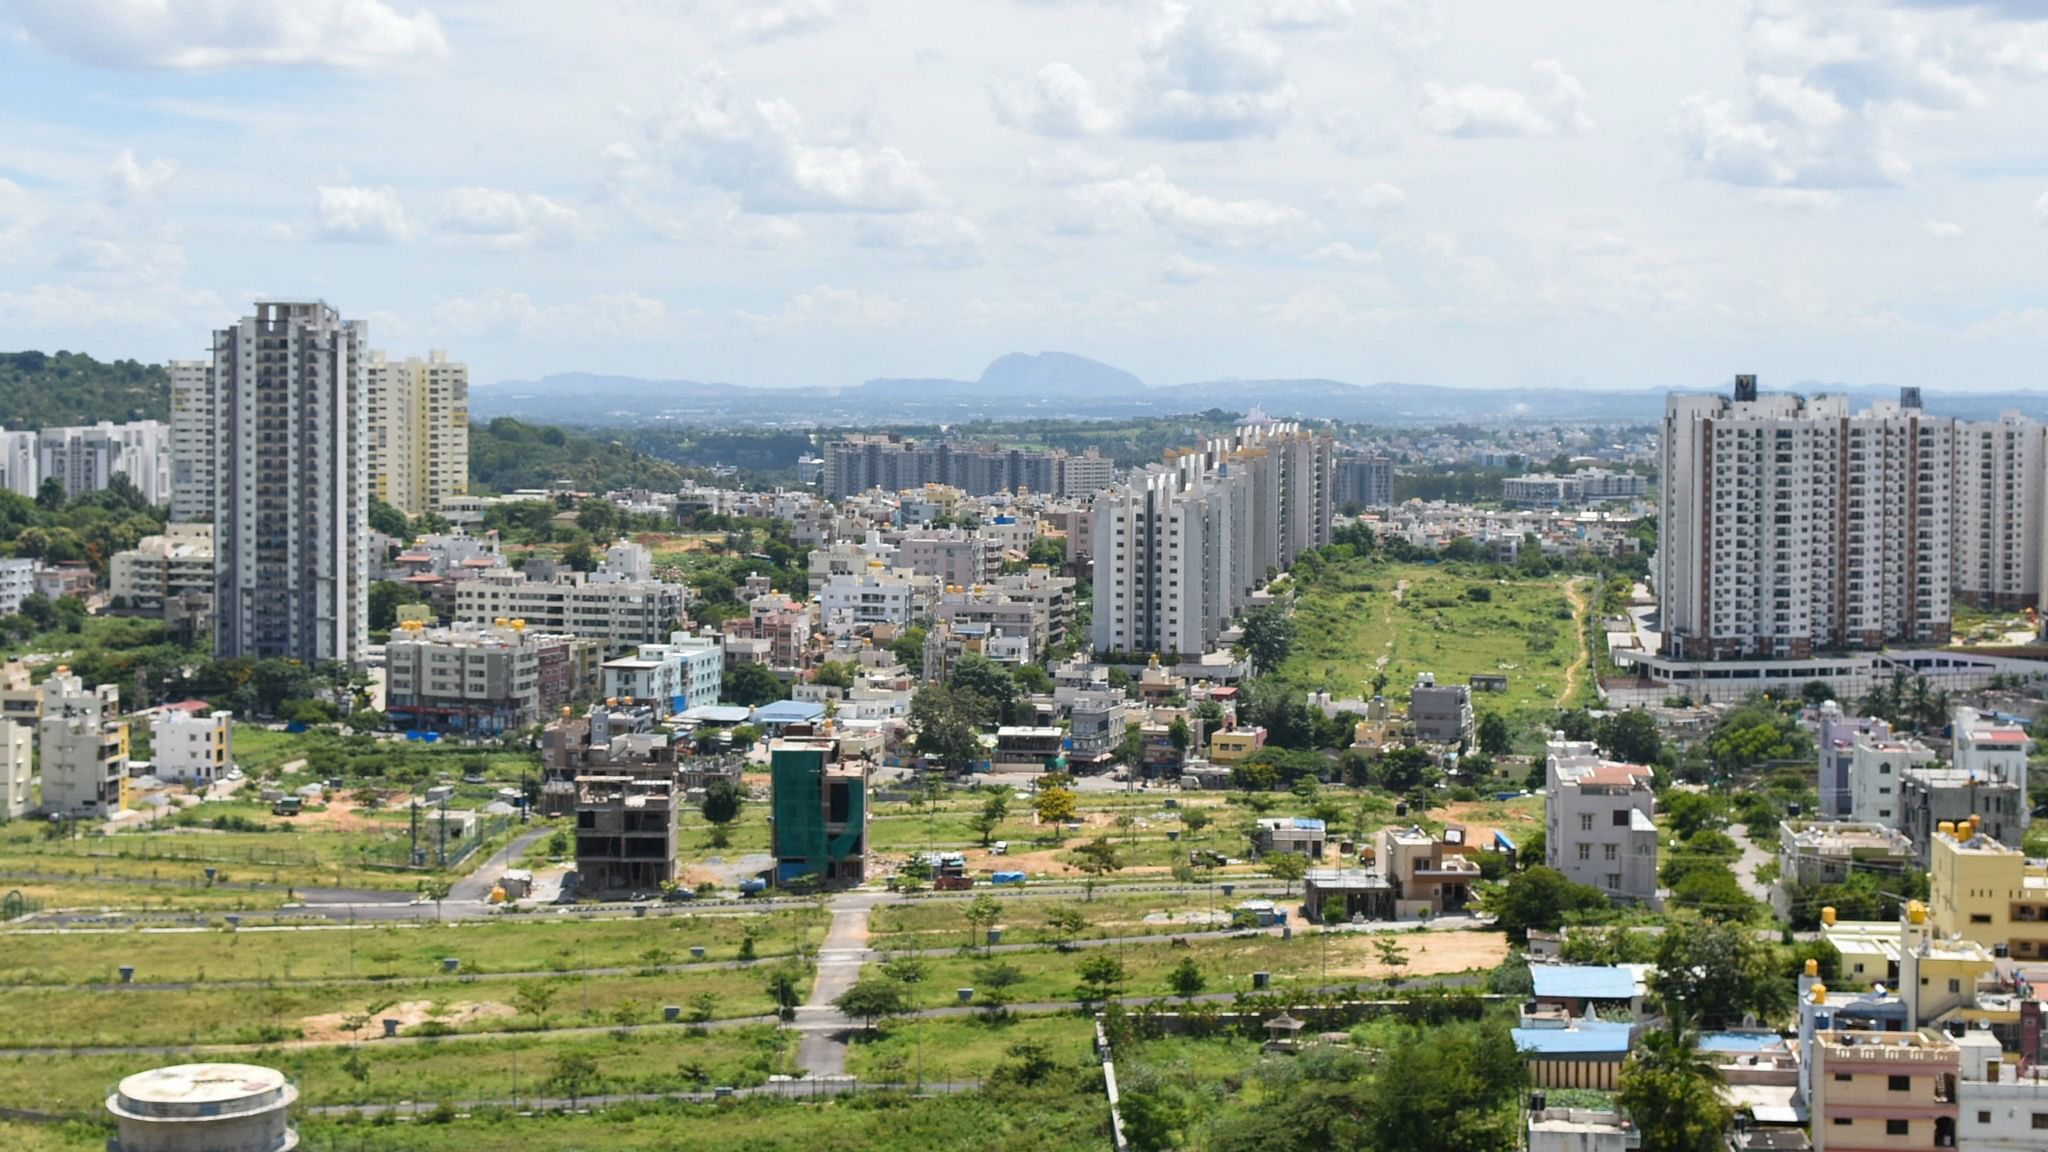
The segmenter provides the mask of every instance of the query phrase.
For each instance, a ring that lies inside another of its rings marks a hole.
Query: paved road
[[[862,968],[874,955],[867,945],[871,909],[888,897],[884,894],[855,891],[834,896],[831,905],[831,923],[819,954],[813,987],[806,1003],[797,1009],[790,1027],[799,1032],[797,1065],[808,1078],[844,1076],[848,1036],[856,1024],[832,1006],[834,1001],[857,982]]]
[[[442,903],[482,904],[488,908],[487,900],[500,875],[520,859],[531,846],[555,830],[547,825],[533,825],[452,885],[447,899]]]
[[[1731,866],[1744,891],[1753,898],[1768,905],[1771,899],[1771,886],[1756,879],[1756,869],[1774,859],[1773,855],[1753,842],[1745,826],[1732,823],[1726,830],[1741,850],[1740,856]]]

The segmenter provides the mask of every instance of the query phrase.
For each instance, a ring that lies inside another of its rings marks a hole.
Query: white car
[[[991,854],[997,856],[1002,856],[1007,854],[1007,841],[995,841],[992,845],[991,850]]]

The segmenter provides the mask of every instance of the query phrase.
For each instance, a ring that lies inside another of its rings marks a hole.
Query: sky
[[[766,385],[849,384],[872,376],[973,378],[998,354],[1057,349],[1102,359],[1158,382],[1307,376],[1475,387],[1698,388],[1756,371],[1768,387],[1804,382],[1914,384],[1934,391],[2040,387],[2048,333],[2048,2],[2017,0],[806,0],[0,0],[0,349],[61,348],[146,360],[192,355],[257,297],[326,297],[395,356],[446,348],[480,382],[582,371]]]

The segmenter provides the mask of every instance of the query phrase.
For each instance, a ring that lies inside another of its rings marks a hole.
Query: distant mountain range
[[[1274,416],[1389,424],[1496,423],[1509,421],[1647,423],[1662,419],[1666,390],[1470,389],[1396,383],[1357,384],[1327,379],[1233,379],[1150,386],[1134,374],[1076,354],[1008,354],[993,361],[977,380],[880,378],[849,386],[779,388],[575,373],[473,386],[469,402],[474,418],[509,416],[560,423],[616,426],[658,419],[690,424],[831,425],[1159,416],[1218,409],[1243,413],[1255,405]],[[2048,393],[1927,393],[1925,403],[1932,413],[1980,420],[2013,409],[2048,419]],[[1897,397],[1896,387],[1807,382],[1786,390],[1849,395],[1859,403]]]

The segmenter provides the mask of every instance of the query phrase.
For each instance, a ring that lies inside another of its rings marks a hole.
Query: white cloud
[[[1298,209],[1261,198],[1225,199],[1191,191],[1172,182],[1158,166],[1151,166],[1132,176],[1081,187],[1070,192],[1057,218],[1058,230],[1077,234],[1135,232],[1157,226],[1204,245],[1239,246],[1270,242],[1307,227],[1309,219]]]
[[[1192,259],[1180,254],[1175,254],[1167,260],[1160,274],[1162,280],[1168,283],[1184,285],[1196,283],[1214,277],[1219,271],[1216,265]]]
[[[1316,122],[1318,130],[1339,151],[1348,155],[1370,155],[1383,154],[1394,150],[1399,145],[1399,134],[1392,129],[1369,120],[1358,112],[1348,109],[1327,109],[1319,115]]]
[[[25,189],[5,177],[0,177],[0,261],[12,261],[25,246],[39,217],[35,201]]]
[[[1762,206],[1801,212],[1831,212],[1839,206],[1841,198],[1837,193],[1820,189],[1790,188],[1768,188],[1757,190],[1753,195],[1754,201]]]
[[[1401,187],[1387,182],[1375,182],[1364,187],[1352,195],[1339,199],[1368,212],[1390,212],[1399,210],[1405,205],[1406,193]]]
[[[412,237],[414,229],[396,192],[391,187],[321,186],[316,190],[315,235],[323,240],[378,244],[402,242]]]
[[[989,90],[997,119],[1004,125],[1034,134],[1059,137],[1100,135],[1115,127],[1115,116],[1097,101],[1091,83],[1069,64],[1054,62],[1043,66],[1028,85],[1010,81],[993,81]]]
[[[1115,159],[1077,148],[1061,148],[1055,151],[1029,158],[1024,167],[1024,177],[1033,184],[1052,187],[1063,187],[1078,184],[1095,183],[1115,178],[1121,169]]]
[[[759,335],[779,334],[820,327],[855,329],[877,329],[898,325],[917,315],[909,303],[882,293],[868,294],[857,290],[820,286],[792,297],[779,313],[763,314],[735,311],[734,319],[747,329]]]
[[[1349,26],[1356,14],[1351,0],[1261,0],[1257,7],[1259,21],[1267,28],[1286,31],[1331,30]]]
[[[1337,263],[1359,266],[1378,265],[1382,259],[1377,251],[1362,250],[1346,242],[1334,241],[1323,245],[1310,253],[1307,258],[1312,262]]]
[[[1532,66],[1538,85],[1528,91],[1485,84],[1472,84],[1450,87],[1434,83],[1425,84],[1418,118],[1425,127],[1442,134],[1465,137],[1513,137],[1544,136],[1588,132],[1594,127],[1585,110],[1587,95],[1579,81],[1557,60],[1537,60]]]
[[[1954,222],[1929,219],[1925,221],[1923,226],[1928,235],[1936,239],[1953,239],[1961,237],[1964,233],[1963,225]]]
[[[1298,93],[1285,74],[1284,55],[1274,40],[1257,30],[1230,22],[1223,13],[1207,4],[1198,9],[1177,2],[1163,5],[1161,17],[1140,44],[1137,87],[1128,119],[1129,130],[1138,135],[1187,140],[1210,140],[1272,135],[1292,111]]]
[[[176,162],[157,158],[146,165],[140,163],[132,150],[124,149],[116,158],[109,174],[109,186],[115,200],[122,203],[139,204],[153,201],[178,172]]]
[[[504,331],[541,339],[650,338],[687,332],[702,315],[693,313],[673,317],[665,302],[633,292],[594,295],[583,299],[549,304],[537,303],[528,293],[493,289],[480,296],[447,298],[435,304],[431,313],[434,329],[451,335],[475,337]]]
[[[981,264],[984,235],[980,227],[967,218],[942,211],[933,211],[895,215],[870,217],[862,221],[856,232],[856,242],[864,247],[901,252],[935,267],[960,268]]]
[[[744,211],[760,214],[819,212],[899,212],[929,207],[940,201],[938,190],[920,166],[895,148],[821,142],[806,132],[797,108],[783,99],[751,99],[734,92],[723,73],[708,69],[641,120],[645,146],[616,145],[607,152],[628,182],[656,181],[645,193],[658,199],[670,191],[658,186],[664,178],[732,195]]]
[[[442,197],[438,231],[452,241],[498,250],[514,250],[556,245],[572,239],[579,225],[579,213],[542,195],[479,187],[465,187],[448,190]]]
[[[753,41],[766,41],[815,31],[836,21],[850,6],[842,0],[741,0],[729,23],[733,34]]]
[[[404,15],[382,0],[15,0],[3,20],[41,47],[81,62],[103,67],[196,70],[270,66],[371,67],[417,57],[438,58],[448,52],[437,18],[424,10]]]
[[[2048,226],[2048,191],[2044,193],[2034,204],[2034,211],[2038,221],[2045,226]]]
[[[1332,288],[1317,286],[1298,291],[1280,301],[1265,305],[1259,309],[1260,318],[1270,324],[1284,328],[1310,330],[1340,330],[1391,317],[1394,313],[1385,308],[1357,308]]]

